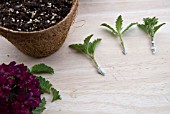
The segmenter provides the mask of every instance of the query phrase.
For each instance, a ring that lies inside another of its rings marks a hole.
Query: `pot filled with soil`
[[[50,55],[57,51],[62,45],[64,42],[66,38],[71,25],[73,23],[75,16],[77,12],[78,2],[78,0],[1,0],[0,3],[0,35],[4,36],[10,42],[23,53],[30,56],[39,58],[41,57],[45,57]]]

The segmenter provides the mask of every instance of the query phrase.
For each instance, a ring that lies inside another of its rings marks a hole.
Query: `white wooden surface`
[[[170,0],[80,0],[79,12],[66,41],[60,50],[56,53],[46,58],[40,59],[35,59],[27,56],[18,51],[15,47],[2,37],[0,39],[0,63],[8,63],[14,60],[20,63],[24,63],[31,67],[34,64],[43,62],[51,66],[55,69],[55,74],[44,76],[52,82],[55,88],[59,89],[63,100],[52,103],[50,102],[51,96],[46,96],[48,103],[43,114],[170,114]],[[118,39],[114,38],[110,33],[100,26],[101,23],[106,22],[114,25],[115,19],[121,14],[123,17],[125,26],[132,22],[142,22],[142,18],[150,16],[150,17],[155,16],[159,17],[160,21],[168,23],[160,29],[156,35],[155,38],[157,44],[158,50],[157,54],[153,56],[150,51],[150,43],[148,38],[145,33],[136,27],[134,27],[124,35],[125,44],[128,49],[128,55],[122,55]],[[97,74],[92,62],[82,55],[75,52],[75,51],[68,48],[69,44],[82,42],[86,36],[93,33],[95,34],[95,38],[99,37],[103,39],[95,51],[96,59],[106,72],[106,77]]]

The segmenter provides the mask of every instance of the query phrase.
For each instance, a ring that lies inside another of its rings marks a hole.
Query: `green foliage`
[[[51,88],[52,94],[53,92],[53,97],[52,102],[56,101],[57,100],[61,100],[61,95],[60,97],[59,91],[55,90],[57,89]]]
[[[132,23],[129,25],[123,30],[123,20],[121,15],[116,19],[116,23],[115,28],[117,29],[115,29],[111,26],[105,23],[101,24],[101,26],[103,26],[107,28],[112,31],[112,32],[114,35],[119,37],[121,42],[121,45],[123,49],[122,50],[123,54],[126,54],[126,51],[122,37],[123,34],[127,31],[133,26],[137,24],[138,23]]]
[[[123,34],[127,31],[133,26],[139,23],[132,23],[126,27],[127,28],[123,30],[122,34]]]
[[[93,37],[93,34],[92,34],[88,36],[87,36],[84,41],[84,45],[88,46],[89,43],[91,38]]]
[[[138,27],[145,31],[146,33],[147,31],[147,30],[144,24],[138,24]]]
[[[166,23],[163,23],[159,25],[157,25],[158,23],[158,18],[154,17],[153,18],[147,17],[149,18],[145,18],[143,19],[144,23],[145,24],[138,24],[138,27],[142,29],[152,38],[154,38],[155,33],[157,32],[159,28],[165,24]]]
[[[116,27],[117,33],[119,33],[120,34],[122,29],[123,21],[121,14],[117,19],[116,22]]]
[[[90,35],[87,37],[85,39],[83,44],[75,44],[69,45],[69,47],[78,51],[79,52],[83,53],[89,57],[90,58],[91,58],[97,68],[98,73],[101,73],[99,74],[104,75],[104,71],[100,68],[95,59],[94,56],[95,49],[97,45],[101,40],[102,39],[97,39],[92,42],[90,42],[90,38],[91,39],[93,35],[94,34]]]
[[[46,93],[50,93],[50,90],[52,86],[52,84],[47,80],[41,76],[37,76],[37,79],[39,79],[40,83],[41,94]]]
[[[73,44],[69,46],[71,48],[83,53],[89,56],[90,57],[94,57],[94,52],[97,45],[101,40],[102,39],[97,39],[92,42],[90,42],[91,37],[92,39],[93,34],[89,36],[85,38],[85,39],[83,44]]]
[[[94,40],[91,44],[91,42],[89,42],[88,49],[88,53],[92,56],[94,56],[94,52],[97,45],[101,40],[102,39],[98,39]]]
[[[40,90],[41,94],[48,93],[49,95],[52,90],[53,96],[52,102],[57,100],[61,99],[60,94],[59,96],[59,91],[55,90],[57,89],[52,88],[52,84],[47,80],[41,76],[36,76],[36,77],[40,82]],[[31,70],[28,68],[27,67],[27,72],[34,74],[45,73],[50,73],[50,74],[54,73],[54,72],[53,68],[52,68],[48,66],[43,63],[35,65],[34,65]],[[45,108],[46,102],[45,98],[43,98],[41,103],[40,104],[38,108],[37,106],[37,108],[33,110],[31,114],[41,114]],[[8,77],[12,79],[13,79],[13,76]]]
[[[113,28],[109,25],[105,23],[101,24],[101,26],[103,26],[111,30],[113,34],[117,36],[119,34],[113,29],[115,28]]]
[[[166,23],[163,23],[159,25],[154,27],[154,34],[158,31],[156,30],[160,30],[158,29]]]
[[[117,18],[117,20],[116,20],[116,25],[115,26],[116,26],[116,30],[113,27],[108,24],[104,23],[100,25],[103,26],[107,28],[113,32],[114,35],[119,36],[119,35],[123,35],[125,32],[128,31],[132,26],[136,25],[137,23],[132,23],[126,27],[124,30],[122,30],[123,29],[123,20],[121,15]],[[123,31],[123,32],[122,32]]]
[[[40,103],[39,107],[37,107],[34,111],[33,109],[32,114],[41,114],[46,108],[45,109],[46,102],[45,98],[43,98],[41,103]]]
[[[48,66],[43,63],[35,65],[34,65],[31,70],[30,72],[34,74],[47,73],[51,74],[55,72],[54,71],[53,68],[52,68]]]

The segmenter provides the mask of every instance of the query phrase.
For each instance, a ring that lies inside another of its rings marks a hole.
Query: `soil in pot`
[[[0,26],[17,31],[23,31],[27,32],[38,31],[48,28],[54,25],[60,21],[65,17],[66,17],[70,10],[72,6],[73,2],[73,0],[0,0]]]

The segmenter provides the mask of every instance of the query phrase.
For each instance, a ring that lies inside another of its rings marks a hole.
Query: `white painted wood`
[[[52,82],[55,88],[59,89],[63,100],[52,103],[50,104],[51,96],[46,95],[48,102],[46,109],[43,114],[170,114],[170,31],[170,0],[80,0],[79,11],[75,22],[72,27],[65,43],[59,51],[49,57],[41,59],[35,59],[27,56],[18,51],[15,47],[2,37],[0,39],[0,63],[8,63],[14,60],[20,63],[24,63],[31,67],[34,64],[43,62],[51,66],[55,69],[55,74],[44,76]],[[123,17],[125,26],[132,22],[142,22],[142,17],[155,16],[159,17],[160,21],[168,23],[160,29],[156,35],[155,38],[158,50],[157,54],[153,56],[150,50],[150,43],[148,38],[145,33],[136,27],[133,28],[123,36],[124,38],[125,44],[128,49],[128,53],[125,57],[121,52],[121,49],[119,44],[119,40],[113,37],[114,36],[100,26],[101,23],[106,22],[112,24],[114,24],[116,17],[121,14]],[[82,55],[75,52],[75,51],[68,48],[69,44],[82,42],[86,36],[93,33],[95,34],[95,38],[99,37],[103,39],[97,48],[95,53],[97,61],[104,69],[106,73],[105,78],[97,74],[92,62]]]

